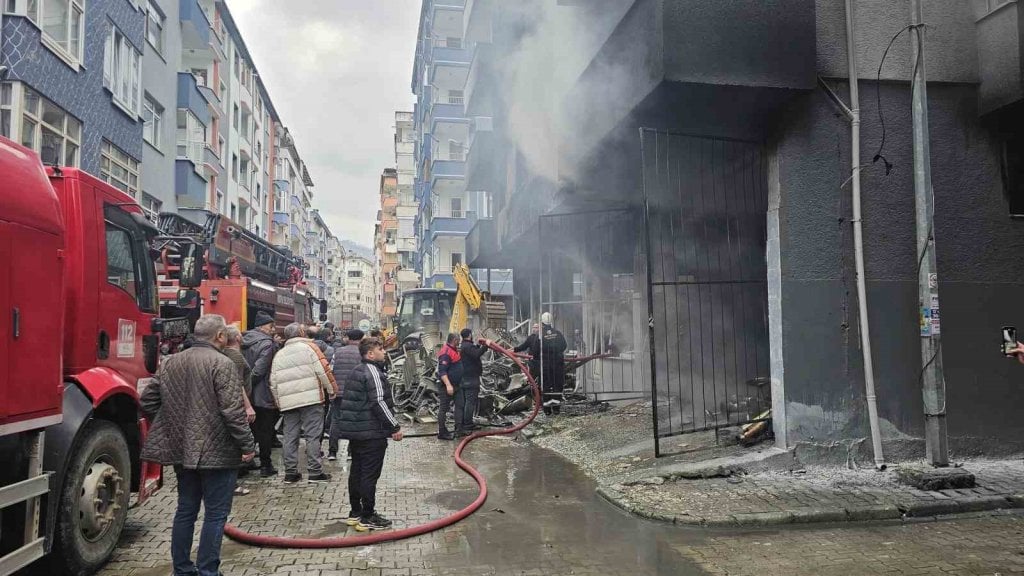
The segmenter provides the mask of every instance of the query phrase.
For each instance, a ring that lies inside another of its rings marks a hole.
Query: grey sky
[[[421,0],[226,0],[282,120],[293,132],[300,155],[307,162],[314,182],[314,207],[318,207],[335,236],[371,246],[379,198],[379,178],[383,168],[394,167],[393,132],[395,110],[412,110],[413,101],[410,86]]]

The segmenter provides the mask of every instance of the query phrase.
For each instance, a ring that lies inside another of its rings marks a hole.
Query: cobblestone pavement
[[[1024,572],[1024,518],[1014,514],[957,518],[938,522],[826,525],[780,531],[730,532],[668,525],[632,517],[595,496],[596,485],[574,466],[549,451],[502,438],[477,441],[466,453],[490,482],[489,500],[477,514],[448,529],[413,539],[354,549],[316,550],[257,549],[225,541],[224,576],[268,575],[329,576],[458,574],[463,575],[706,574],[808,575],[827,574],[987,574]],[[405,527],[461,508],[475,497],[474,484],[449,461],[454,445],[423,437],[391,445],[380,487],[381,512]],[[346,534],[345,461],[328,466],[337,475],[330,485],[282,485],[279,479],[246,481],[254,493],[237,499],[232,519],[245,529],[262,534],[325,536]],[[169,526],[175,503],[173,473],[166,487],[150,502],[131,513],[126,533],[114,557],[99,576],[169,576]]]

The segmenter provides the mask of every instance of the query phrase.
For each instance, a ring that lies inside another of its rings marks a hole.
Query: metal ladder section
[[[40,533],[41,498],[49,492],[49,473],[44,473],[42,469],[44,442],[44,432],[39,430],[30,433],[28,469],[27,479],[4,487],[0,487],[0,511],[22,502],[26,504],[23,546],[0,558],[0,576],[7,576],[43,557],[45,553],[45,539]]]

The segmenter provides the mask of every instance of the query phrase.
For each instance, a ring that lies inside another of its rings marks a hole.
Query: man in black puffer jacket
[[[346,333],[347,344],[336,348],[332,359],[333,373],[340,392],[332,402],[330,412],[329,442],[328,449],[328,461],[336,460],[339,447],[339,440],[341,436],[340,408],[342,400],[344,387],[353,370],[361,364],[362,360],[359,350],[359,345],[365,335],[361,330],[353,329]],[[351,448],[348,453],[351,457]]]
[[[351,372],[342,390],[340,411],[341,436],[349,441],[352,452],[352,462],[349,475],[348,487],[351,509],[347,518],[348,525],[355,526],[357,531],[388,528],[393,524],[375,511],[375,496],[377,482],[381,474],[389,437],[395,441],[402,441],[403,434],[394,413],[392,394],[383,365],[385,353],[380,342],[372,339],[365,339],[358,345],[362,363]]]

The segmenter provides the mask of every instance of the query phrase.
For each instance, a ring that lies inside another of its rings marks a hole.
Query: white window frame
[[[463,209],[463,199],[460,197],[451,197],[449,200],[450,218],[465,218],[465,212]],[[456,203],[458,204],[458,208],[456,208]]]
[[[111,24],[108,34],[104,57],[104,85],[112,94],[115,105],[134,118],[140,117],[141,108],[141,64],[142,54],[128,40],[126,36],[115,26]]]
[[[157,223],[159,219],[159,214],[162,207],[162,201],[155,197],[143,191],[140,200],[140,204],[144,212],[149,220],[155,223]]]
[[[166,17],[153,0],[147,0],[145,34],[147,43],[155,50],[157,54],[162,55],[164,51],[165,40],[164,31]],[[156,40],[151,39],[151,32],[154,27],[157,29]]]
[[[34,8],[31,4],[32,0],[26,0],[26,17],[41,29],[41,43],[52,51],[65,63],[77,71],[80,70],[83,59],[84,41],[84,15],[85,9],[84,0],[35,0]],[[46,8],[48,4],[52,6],[57,5],[66,5],[66,10],[65,35],[63,39],[55,37],[48,30],[45,22]]]
[[[101,157],[100,178],[113,186],[126,193],[135,199],[139,199],[141,178],[141,162],[131,156],[108,140],[103,139],[101,147]],[[124,170],[125,177],[118,176],[112,171],[115,167]],[[134,176],[134,184],[131,182]]]
[[[199,172],[203,163],[203,157],[207,139],[206,134],[207,127],[202,123],[194,113],[187,109],[179,108],[176,113],[176,159],[186,159],[192,162],[195,170]],[[181,114],[185,114],[185,127],[181,125]]]
[[[15,105],[16,101],[14,96],[15,88],[14,84],[10,82],[4,82],[0,84],[0,135],[11,139],[15,139],[15,120],[16,116],[15,111]]]
[[[154,98],[147,93],[144,98],[143,107],[143,140],[157,150],[161,150],[162,141],[163,119],[163,114],[165,110]]]
[[[10,112],[11,124],[11,139],[21,143],[42,156],[43,128],[60,136],[59,166],[80,166],[82,133],[83,128],[80,120],[62,108],[21,82],[9,82],[11,98],[9,105],[3,104],[2,109]],[[60,127],[44,120],[43,110],[47,104],[63,113],[63,119]],[[26,101],[28,95],[34,95],[37,101],[35,110],[31,110]],[[73,146],[71,162],[68,161],[69,145]]]

